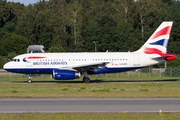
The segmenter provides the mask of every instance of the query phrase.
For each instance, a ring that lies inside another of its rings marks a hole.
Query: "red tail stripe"
[[[157,54],[161,56],[172,56],[170,57],[165,58],[165,60],[169,61],[175,59],[176,59],[176,55],[163,53],[163,52],[155,48],[144,48],[144,53],[149,54]]]
[[[170,35],[171,30],[171,26],[168,26],[159,31],[154,34],[151,38],[151,40],[163,35]]]
[[[149,54],[160,54],[158,55],[162,56],[165,54],[163,52],[155,48],[144,48],[144,53]]]

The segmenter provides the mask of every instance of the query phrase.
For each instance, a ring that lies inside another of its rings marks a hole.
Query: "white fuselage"
[[[165,60],[161,60],[159,61],[151,59],[151,57],[157,56],[159,56],[155,54],[153,55],[149,55],[141,53],[133,52],[108,52],[104,53],[36,53],[24,54],[17,56],[13,59],[13,61],[7,63],[4,67],[7,71],[19,73],[37,74],[38,73],[47,73],[51,74],[53,71],[53,69],[72,69],[77,66],[85,65],[104,62],[109,63],[104,66],[96,68],[94,70],[98,69],[99,68],[107,68],[107,70],[105,73],[117,72],[120,72],[135,69],[141,68],[143,67],[161,63],[165,62]],[[102,70],[102,72],[97,72],[97,74],[100,73],[104,73]],[[96,74],[95,70],[93,73]]]

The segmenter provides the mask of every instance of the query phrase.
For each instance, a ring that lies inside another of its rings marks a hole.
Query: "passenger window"
[[[18,59],[18,62],[20,62],[20,59]]]

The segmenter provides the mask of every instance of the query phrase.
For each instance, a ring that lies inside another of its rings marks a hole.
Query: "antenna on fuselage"
[[[45,51],[45,49],[43,45],[30,45],[29,47],[28,45],[27,52],[27,53],[31,53],[35,51],[37,52],[41,52],[44,53]]]

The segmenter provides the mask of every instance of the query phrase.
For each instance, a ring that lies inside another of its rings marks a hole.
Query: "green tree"
[[[75,0],[75,1],[70,2],[70,4],[68,4],[66,11],[66,24],[70,29],[69,35],[73,35],[74,37],[74,41],[75,51],[81,51],[81,47],[83,47],[83,46],[82,42],[83,43],[82,39],[83,40],[81,35],[82,25],[82,4]],[[72,42],[71,44],[73,44]]]
[[[27,52],[27,48],[29,44],[29,40],[28,42],[27,38],[24,37],[13,33],[12,34],[10,33],[5,33],[7,34],[3,35],[0,43],[0,50],[1,56],[6,56],[9,54],[7,53],[16,52],[14,53],[19,54],[26,53]]]
[[[49,52],[64,52],[64,49],[62,47],[52,46],[51,46],[48,51]]]
[[[180,46],[179,48],[180,44],[180,32],[179,34],[180,28],[180,23],[179,25],[180,15],[179,11],[180,9],[180,1],[174,1],[171,7],[171,11],[169,11],[172,16],[170,17],[172,17],[173,25],[170,38],[168,48],[168,52],[171,53],[180,54]]]
[[[132,5],[134,4],[134,0],[118,0],[114,1],[118,4],[114,4],[116,5],[114,6],[117,13],[116,14],[122,18],[122,20],[123,18],[125,22],[128,22],[128,20],[130,16],[129,16],[132,9]]]

